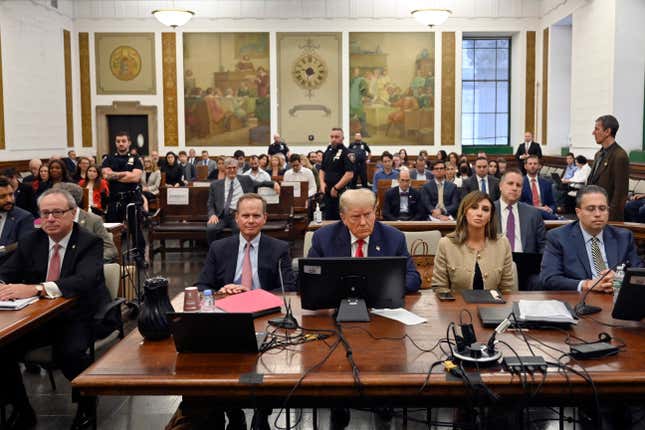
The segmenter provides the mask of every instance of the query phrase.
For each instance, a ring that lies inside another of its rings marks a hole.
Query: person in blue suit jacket
[[[308,257],[344,257],[357,256],[358,242],[363,239],[360,255],[367,257],[392,256],[408,256],[406,280],[406,292],[411,293],[419,290],[421,283],[420,276],[408,252],[405,237],[399,230],[376,221],[375,204],[375,195],[367,189],[347,190],[341,195],[340,204],[341,221],[322,227],[314,233]]]
[[[433,164],[432,171],[434,178],[422,186],[422,196],[424,201],[424,205],[426,213],[440,219],[449,215],[455,217],[460,203],[460,193],[456,185],[449,181],[445,180],[446,170],[444,161],[438,160]],[[444,208],[438,208],[438,183],[443,182],[443,196]]]
[[[627,264],[632,267],[641,267],[642,263],[637,253],[632,234],[629,230],[608,225],[609,213],[607,193],[602,187],[591,185],[580,190],[576,199],[576,213],[578,221],[547,232],[547,242],[542,261],[541,272],[541,281],[544,288],[551,290],[575,290],[583,292],[591,288],[595,281],[609,270],[618,264]],[[614,276],[613,272],[608,275],[594,288],[594,292],[613,293],[612,283]],[[595,259],[593,249],[595,239],[601,255]]]
[[[24,237],[28,234],[34,231],[34,219],[31,213],[16,206],[15,207],[14,190],[8,178],[0,175],[0,246],[8,245],[16,242]]]
[[[418,221],[425,220],[427,217],[422,200],[422,196],[420,192],[411,187],[410,173],[404,169],[399,175],[399,186],[391,188],[385,193],[382,211],[382,216],[384,220],[391,221],[401,220],[408,221]]]
[[[550,220],[558,219],[556,212],[556,203],[553,194],[551,181],[539,177],[538,173],[540,166],[538,157],[532,154],[526,161],[525,166],[527,173],[524,179],[521,201],[525,203],[540,209],[543,219]],[[531,182],[535,179],[538,186],[539,196],[539,205],[533,205]]]

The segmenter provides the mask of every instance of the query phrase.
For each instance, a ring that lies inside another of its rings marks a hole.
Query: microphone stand
[[[628,265],[630,261],[626,261],[623,263],[618,263],[616,264],[596,281],[583,295],[579,303],[575,306],[574,311],[577,316],[582,316],[596,313],[601,312],[602,308],[586,304],[586,299],[588,295],[607,275],[615,270],[619,265],[623,264]]]
[[[269,320],[269,324],[275,327],[286,329],[296,329],[299,325],[292,313],[290,302],[291,300],[287,301],[286,294],[284,286],[283,277],[281,267],[281,259],[279,259],[278,264],[278,269],[280,282],[282,293],[285,309],[285,316],[281,318],[277,318]]]

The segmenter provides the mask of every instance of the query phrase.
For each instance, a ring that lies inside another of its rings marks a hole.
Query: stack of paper
[[[520,320],[535,321],[542,321],[564,323],[574,323],[575,321],[569,310],[562,301],[556,300],[520,300],[518,304],[520,316],[519,317]]]
[[[19,310],[25,307],[34,302],[38,301],[39,297],[32,297],[24,299],[19,299],[7,301],[0,301],[0,310]]]
[[[403,308],[399,308],[393,309],[386,308],[384,309],[372,309],[371,312],[376,315],[395,320],[409,326],[418,324],[425,323],[427,320]]]

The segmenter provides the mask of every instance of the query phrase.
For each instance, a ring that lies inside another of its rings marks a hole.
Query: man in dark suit
[[[523,182],[521,201],[538,209],[545,220],[553,220],[558,219],[556,212],[556,203],[553,194],[552,182],[539,176],[539,172],[540,166],[538,156],[532,155],[526,159],[525,166],[527,172]]]
[[[598,279],[618,264],[628,264],[632,267],[639,267],[643,265],[637,253],[632,233],[630,230],[608,225],[609,209],[607,193],[602,187],[591,185],[585,187],[578,192],[576,199],[576,214],[579,221],[548,231],[547,242],[543,257],[541,269],[541,281],[544,288],[551,290],[571,290],[583,292],[591,288]],[[613,290],[612,285],[615,273],[611,272],[594,288],[594,292],[611,294]]]
[[[2,173],[3,176],[7,177],[14,191],[14,202],[16,206],[31,213],[32,215],[37,216],[36,197],[31,183],[27,184],[19,182],[19,176],[15,168],[7,168]]]
[[[183,151],[179,151],[178,156],[180,165],[183,169],[184,176],[185,180],[190,182],[195,181],[196,177],[196,169],[194,164],[188,162],[188,156],[186,152],[182,150]]]
[[[340,221],[324,226],[315,232],[312,239],[312,245],[308,253],[308,257],[350,257],[407,256],[406,292],[416,292],[420,288],[421,278],[408,252],[405,237],[399,230],[376,221],[375,205],[376,201],[375,195],[368,189],[347,190],[340,196]],[[331,422],[330,429],[334,430],[346,428],[349,423],[350,417],[349,409],[337,408],[331,410]]]
[[[475,174],[463,182],[462,187],[462,194],[465,195],[473,191],[477,191],[478,190],[487,193],[493,201],[499,199],[499,179],[493,176],[488,174],[488,161],[486,157],[481,156],[476,159],[475,164]]]
[[[75,151],[73,150],[69,150],[67,154],[68,154],[68,157],[64,158],[63,161],[64,162],[68,172],[69,172],[70,176],[72,176],[76,170],[77,164],[77,156]]]
[[[0,176],[0,246],[12,244],[34,231],[34,217],[28,212],[20,208],[15,206],[13,187],[8,179],[4,176]],[[4,258],[0,258],[0,265],[4,260]]]
[[[587,180],[587,185],[597,185],[602,187],[607,191],[610,211],[608,220],[615,221],[624,221],[624,209],[627,198],[629,179],[629,159],[624,149],[616,143],[615,139],[619,126],[617,119],[611,115],[603,115],[596,120],[593,134],[597,144],[601,145],[602,149],[595,154],[594,161],[591,172]]]
[[[420,221],[426,219],[421,193],[411,187],[411,181],[409,172],[405,170],[400,173],[398,181],[400,186],[391,188],[387,191],[384,197],[382,212],[383,219],[389,221],[401,220],[406,221]]]
[[[237,174],[238,170],[238,162],[234,157],[225,159],[226,179],[214,181],[210,186],[208,201],[208,213],[209,217],[206,231],[209,244],[218,238],[224,228],[228,227],[237,233],[237,225],[235,222],[235,213],[238,199],[244,194],[252,192],[256,192],[259,187],[273,187],[277,194],[281,191],[278,183],[273,181],[263,182],[256,182],[249,176]]]
[[[515,155],[517,161],[523,174],[526,174],[525,166],[524,165],[527,158],[531,155],[537,155],[541,160],[542,154],[541,147],[539,143],[533,141],[533,134],[527,131],[524,137],[524,141],[519,145]]]
[[[507,169],[500,181],[500,199],[495,201],[498,223],[498,230],[506,236],[511,244],[511,252],[537,253],[542,254],[545,245],[546,237],[545,225],[539,210],[531,206],[519,201],[524,180],[519,169]]]
[[[20,240],[17,250],[0,268],[0,280],[7,283],[0,286],[0,300],[10,300],[41,296],[47,298],[65,297],[77,299],[73,307],[55,320],[12,345],[9,351],[3,351],[4,359],[20,357],[21,353],[36,346],[53,344],[54,359],[67,379],[71,381],[89,365],[91,360],[87,353],[92,337],[94,315],[101,305],[107,303],[109,296],[104,281],[102,252],[103,248],[101,239],[82,229],[73,222],[76,204],[72,196],[64,190],[51,189],[44,192],[39,201],[41,228]],[[16,362],[8,373],[12,376],[10,383],[3,379],[3,384],[14,405],[14,428],[26,428],[35,423],[35,415],[29,404]],[[81,401],[72,429],[85,428],[95,421],[93,400]]]
[[[425,212],[435,218],[442,220],[449,220],[451,215],[455,218],[460,201],[459,191],[456,185],[449,181],[445,180],[446,174],[445,161],[439,160],[434,162],[432,169],[432,173],[434,178],[424,185],[421,192],[424,203]]]
[[[213,160],[209,158],[209,154],[207,150],[203,150],[201,154],[201,158],[196,164],[196,166],[207,166],[207,170],[208,172],[207,177],[210,177],[212,172],[217,169],[217,163]]]
[[[415,169],[410,170],[410,178],[414,180],[424,180],[428,181],[432,180],[433,176],[432,172],[426,168],[427,166],[425,157],[419,156],[416,160],[415,165]]]

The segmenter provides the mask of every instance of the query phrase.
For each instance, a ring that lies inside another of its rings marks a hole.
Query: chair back
[[[121,270],[119,263],[110,263],[108,264],[104,264],[104,270],[105,284],[108,291],[112,300],[116,298],[118,294],[120,282]]]

